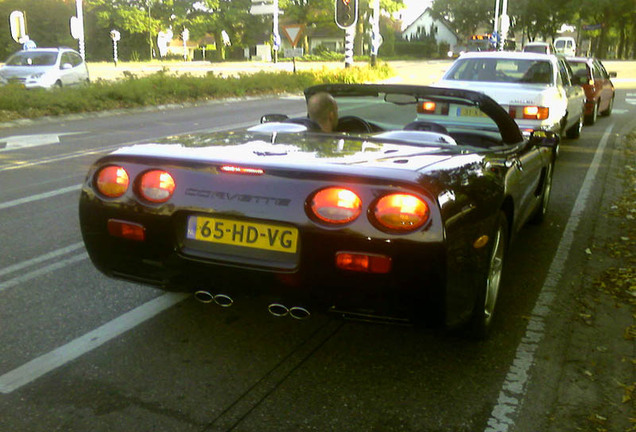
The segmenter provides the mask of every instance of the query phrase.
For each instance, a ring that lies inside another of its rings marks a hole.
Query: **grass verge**
[[[0,86],[0,122],[28,118],[47,116],[53,116],[176,103],[184,103],[231,97],[239,97],[298,92],[312,85],[326,83],[353,83],[378,81],[394,75],[392,69],[387,64],[381,64],[376,67],[355,67],[339,70],[326,69],[293,73],[289,72],[259,72],[251,74],[241,74],[235,77],[223,77],[210,72],[205,77],[197,77],[186,74],[177,76],[168,74],[166,70],[142,78],[129,73],[124,80],[114,82],[101,80],[84,87],[55,89],[50,90],[38,89],[27,90],[15,85]]]

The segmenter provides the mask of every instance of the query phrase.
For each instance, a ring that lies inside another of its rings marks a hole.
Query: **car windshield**
[[[547,84],[551,84],[553,73],[551,62],[544,60],[515,59],[480,58],[468,58],[458,60],[444,79],[451,80],[493,82],[516,83]]]
[[[55,65],[57,57],[57,53],[49,52],[21,52],[12,56],[7,60],[6,64],[10,66],[50,66]]]

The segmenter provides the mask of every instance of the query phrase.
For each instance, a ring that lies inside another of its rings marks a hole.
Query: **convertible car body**
[[[262,123],[242,132],[176,136],[159,142],[124,147],[96,161],[89,171],[81,193],[79,209],[82,234],[93,264],[108,276],[149,284],[165,290],[193,292],[199,300],[227,306],[245,296],[257,296],[273,315],[305,318],[314,312],[334,312],[354,318],[465,326],[475,335],[484,336],[492,320],[507,243],[527,220],[542,220],[549,200],[557,137],[549,132],[522,133],[506,111],[486,95],[466,90],[390,85],[323,85],[306,89],[306,97],[325,91],[337,98],[340,116],[337,133],[316,132],[309,118],[288,118],[283,115],[265,115]]]

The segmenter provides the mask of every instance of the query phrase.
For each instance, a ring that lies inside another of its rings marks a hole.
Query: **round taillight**
[[[96,186],[98,191],[103,195],[110,198],[116,198],[122,196],[127,190],[130,182],[128,174],[124,168],[119,166],[106,166],[99,171],[96,177]]]
[[[353,221],[360,215],[362,207],[362,203],[357,194],[350,190],[344,188],[330,187],[319,191],[314,195],[310,202],[310,207],[313,215],[321,221],[331,224],[344,224]]]
[[[143,174],[139,182],[139,191],[142,198],[150,202],[157,203],[163,203],[170,199],[176,187],[174,179],[168,172],[160,170],[152,170]]]
[[[382,197],[378,200],[373,209],[373,215],[380,227],[393,231],[404,232],[416,230],[424,225],[427,221],[429,217],[429,210],[427,204],[420,198],[414,195],[408,194],[393,194]]]

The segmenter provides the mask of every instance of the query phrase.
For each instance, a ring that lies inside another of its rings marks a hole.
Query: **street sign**
[[[301,24],[292,24],[290,25],[283,25],[282,28],[283,32],[294,48],[295,48],[300,39],[301,36],[304,30],[305,26]]]
[[[303,48],[287,48],[284,53],[286,58],[291,58],[302,57],[303,55]]]
[[[73,15],[70,19],[70,31],[73,38],[77,40],[81,39],[83,36],[83,28],[82,23],[78,17]]]
[[[23,11],[12,11],[9,17],[11,33],[12,38],[15,42],[22,43],[23,37],[27,36],[26,23],[25,17]]]
[[[275,5],[272,3],[261,3],[257,4],[253,4],[250,9],[250,14],[255,15],[272,15],[275,13],[276,9]]]

